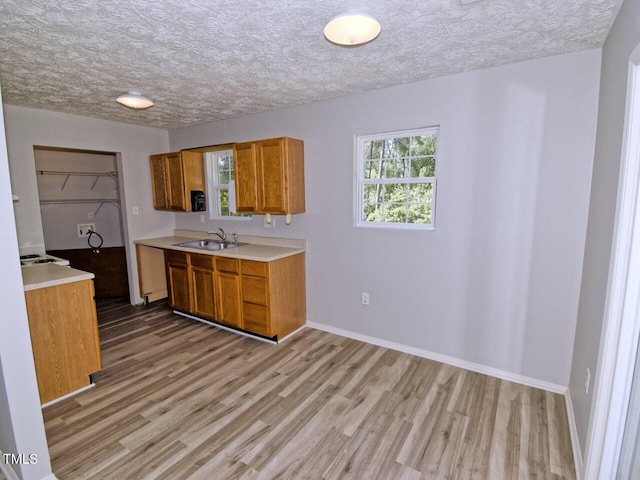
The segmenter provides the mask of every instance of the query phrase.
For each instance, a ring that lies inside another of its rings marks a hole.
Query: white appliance
[[[20,256],[20,261],[22,266],[30,266],[44,264],[48,263],[52,263],[63,266],[69,266],[70,264],[68,260],[53,256],[45,254],[30,254]]]

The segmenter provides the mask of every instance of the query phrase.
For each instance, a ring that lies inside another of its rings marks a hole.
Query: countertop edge
[[[94,279],[95,274],[63,266],[47,264],[48,265],[37,265],[22,267],[24,269],[41,269],[39,270],[27,270],[26,280],[23,269],[23,286],[25,292],[52,287],[65,284]]]
[[[168,236],[155,238],[134,240],[133,244],[150,247],[169,250],[182,251],[188,253],[200,254],[265,262],[269,262],[306,252],[306,248],[298,248],[285,246],[269,245],[254,243],[220,251],[214,251],[202,249],[177,246],[176,243],[180,243],[196,239],[193,237]],[[257,248],[261,252],[254,252]]]

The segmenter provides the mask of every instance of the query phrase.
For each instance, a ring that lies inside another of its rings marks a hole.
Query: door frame
[[[640,169],[640,43],[629,57],[625,120],[617,203],[609,275],[598,366],[590,424],[585,451],[585,479],[616,478],[629,405],[635,362],[640,334]]]

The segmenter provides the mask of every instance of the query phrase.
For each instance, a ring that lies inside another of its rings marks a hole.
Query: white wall
[[[584,453],[594,389],[585,395],[584,385],[586,369],[590,368],[592,380],[596,377],[610,259],[617,194],[625,111],[629,55],[640,42],[640,0],[625,0],[603,48],[600,99],[597,128],[597,136],[583,272],[572,367],[569,386],[581,448]]]
[[[30,455],[34,453],[37,457],[37,463],[28,465],[17,465],[12,468],[20,473],[23,480],[45,479],[51,472],[50,460],[40,405],[22,282],[12,200],[11,195],[2,106],[0,104],[0,220],[4,224],[3,233],[0,237],[0,258],[2,259],[3,271],[0,277],[0,302],[3,311],[0,317],[0,386],[0,449],[5,453]]]
[[[104,151],[117,153],[120,176],[120,192],[123,211],[123,225],[132,303],[140,302],[133,240],[171,234],[174,227],[174,213],[153,211],[149,159],[149,155],[169,151],[168,131],[66,114],[5,105],[6,131],[12,190],[20,199],[15,208],[19,245],[22,253],[27,253],[31,250],[44,250],[44,240],[37,185],[33,146],[41,146]],[[131,209],[136,205],[139,209],[139,215],[134,216]]]
[[[176,214],[176,227],[205,230],[220,225],[228,231],[307,239],[307,320],[392,342],[560,386],[568,385],[579,294],[596,123],[600,50],[592,50],[445,77],[272,112],[170,131],[171,150],[211,144],[283,136],[301,138],[305,143],[306,195],[307,209],[288,226],[278,217],[276,230],[264,230],[261,215],[249,223],[228,221],[199,223],[199,214]],[[353,228],[353,136],[440,124],[436,232]],[[360,304],[361,291],[370,293],[371,306]]]

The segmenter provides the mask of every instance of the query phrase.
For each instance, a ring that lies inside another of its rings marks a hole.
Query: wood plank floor
[[[162,303],[133,307],[120,300],[100,301],[98,307],[104,370],[95,376],[96,387],[43,409],[54,474],[60,479],[477,479],[575,479],[564,397],[308,328],[279,345],[267,344],[175,315]]]

